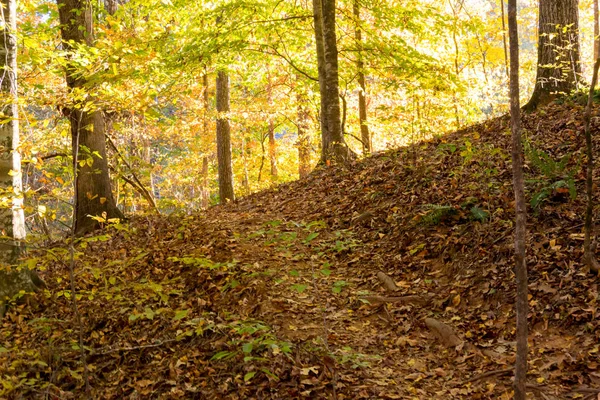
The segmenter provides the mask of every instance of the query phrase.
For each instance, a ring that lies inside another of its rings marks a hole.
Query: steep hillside
[[[78,333],[82,326],[91,398],[219,398],[458,399],[511,398],[511,367],[514,360],[514,277],[512,271],[513,198],[512,194],[508,118],[500,118],[432,141],[380,154],[348,165],[318,169],[307,178],[190,217],[136,217],[128,226],[109,227],[100,237],[88,238],[77,246],[75,273],[81,324],[74,313],[69,294],[68,250],[56,246],[37,259],[48,285],[48,295],[38,294],[32,304],[12,308],[0,327],[0,398],[83,398],[86,390]],[[589,274],[581,263],[584,213],[582,111],[578,105],[555,105],[523,119],[527,142],[527,189],[530,200],[528,262],[530,273],[530,384],[532,399],[592,398],[600,392],[598,278]],[[457,337],[436,337],[433,327],[448,323]]]

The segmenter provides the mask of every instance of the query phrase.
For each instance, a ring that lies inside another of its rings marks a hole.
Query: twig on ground
[[[493,376],[509,374],[509,373],[513,372],[514,368],[510,367],[512,368],[508,368],[490,371],[487,372],[476,376],[465,381],[461,384],[464,385],[470,383]]]
[[[147,348],[153,348],[162,346],[168,343],[177,341],[176,337],[175,339],[167,339],[156,343],[143,345],[125,347],[113,348],[109,348],[106,350],[99,349],[97,350],[92,350],[89,354],[93,356],[100,355],[105,355],[119,352],[123,352],[139,350]]]

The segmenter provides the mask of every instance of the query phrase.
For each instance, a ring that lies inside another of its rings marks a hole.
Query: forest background
[[[225,2],[167,1],[130,1],[120,5],[111,16],[100,3],[94,18],[95,44],[78,44],[68,58],[61,40],[56,3],[45,1],[24,1],[19,3],[19,91],[22,137],[20,148],[24,161],[25,211],[29,230],[56,238],[68,232],[72,217],[72,164],[70,127],[63,111],[76,102],[79,91],[69,91],[63,77],[67,63],[87,80],[85,89],[104,113],[108,129],[108,155],[117,205],[126,213],[155,204],[159,212],[192,211],[218,202],[215,132],[215,78],[217,69],[229,72],[234,183],[235,193],[242,195],[307,174],[319,161],[319,96],[311,5],[304,1]],[[498,1],[424,0],[416,2],[375,1],[365,2],[338,1],[337,23],[343,132],[347,145],[357,153],[383,150],[459,129],[469,124],[506,113],[508,104],[505,24],[502,19],[504,5]],[[518,8],[521,60],[521,95],[526,100],[535,82],[537,31],[537,1],[519,1]],[[593,34],[593,1],[580,1],[580,31],[582,70],[589,76]],[[367,125],[372,146],[362,146],[358,94],[364,93],[367,110]],[[365,84],[362,91],[357,63],[360,57]],[[469,152],[470,144],[467,139],[460,151]]]

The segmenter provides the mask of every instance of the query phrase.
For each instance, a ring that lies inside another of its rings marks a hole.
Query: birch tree
[[[0,138],[0,226],[2,238],[0,244],[0,318],[4,313],[6,301],[21,291],[27,292],[34,291],[41,282],[37,276],[25,268],[18,269],[14,266],[18,260],[26,234],[23,207],[21,172],[21,158],[18,152],[19,140],[19,129],[17,95],[17,51],[16,28],[16,0],[1,0],[2,16],[1,20],[3,33],[0,37],[0,62],[2,66],[0,78],[1,97],[0,102],[1,109]]]

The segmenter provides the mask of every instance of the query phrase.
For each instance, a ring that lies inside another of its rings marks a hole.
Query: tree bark
[[[209,162],[208,157],[205,153],[202,158],[202,164],[201,179],[202,183],[201,190],[201,206],[204,210],[208,208],[210,196],[208,174],[209,176]],[[209,138],[209,87],[208,74],[205,72],[202,77],[203,87],[203,105],[204,109],[203,120],[203,134],[205,138]]]
[[[593,208],[594,204],[593,197],[593,173],[594,165],[592,139],[592,135],[590,129],[591,117],[594,93],[598,78],[598,72],[600,65],[600,58],[596,58],[593,70],[593,75],[590,87],[584,118],[585,130],[586,152],[587,161],[586,170],[586,189],[587,201],[584,232],[584,259],[591,272],[600,273],[600,266],[595,256],[592,244],[593,218]]]
[[[0,62],[2,66],[3,76],[0,87],[3,121],[0,125],[0,187],[1,192],[0,205],[0,228],[2,235],[8,238],[0,240],[0,263],[2,267],[16,264],[21,251],[21,243],[26,237],[23,203],[21,169],[21,160],[18,152],[19,140],[19,133],[17,84],[16,0],[2,0],[3,31],[0,37]],[[0,319],[4,314],[6,301],[21,291],[30,292],[36,290],[35,281],[41,281],[32,279],[32,272],[25,268],[20,269],[10,268],[0,268]]]
[[[331,140],[328,128],[327,110],[326,108],[328,93],[326,84],[325,52],[324,47],[322,15],[322,7],[321,0],[313,0],[314,25],[318,71],[320,99],[320,113],[319,117],[321,132],[321,162],[326,163],[328,150],[330,147]]]
[[[271,182],[277,183],[278,177],[277,154],[275,136],[275,126],[271,112],[273,104],[272,92],[273,88],[272,80],[268,64],[267,67],[267,89],[266,87],[267,101],[269,106],[268,129],[269,151],[270,168],[270,172]]]
[[[106,153],[105,127],[104,118],[100,110],[96,109],[93,104],[95,100],[87,94],[83,99],[74,100],[74,104],[64,112],[68,115],[71,127],[72,145],[76,170],[75,209],[75,232],[79,236],[97,229],[101,225],[90,216],[101,216],[106,219],[113,218],[123,218],[123,214],[116,206],[112,193]],[[93,19],[91,6],[89,2],[84,0],[57,0],[64,48],[73,51],[70,41],[91,46],[94,41],[92,26]],[[79,93],[85,90],[87,85],[85,77],[78,71],[68,65],[66,69],[66,77],[67,85],[72,92]]]
[[[218,174],[220,203],[223,204],[235,200],[233,182],[231,139],[230,126],[228,116],[230,110],[229,93],[229,79],[228,75],[225,71],[221,70],[217,72],[216,87],[217,128],[216,136],[217,144]]]
[[[332,159],[338,162],[344,162],[348,157],[348,150],[346,146],[342,135],[339,90],[338,61],[338,56],[336,30],[335,0],[322,0],[322,28],[324,49],[325,69],[325,83],[327,94],[325,103],[325,107],[327,119],[327,126],[330,139],[329,147],[325,149],[326,151],[326,160]]]
[[[560,95],[568,94],[578,87],[578,81],[581,73],[580,58],[579,29],[578,0],[539,0],[538,48],[536,82],[534,91],[529,101],[523,108],[526,112],[533,112],[538,106],[547,104]]]
[[[297,87],[296,91],[297,95],[297,118],[298,140],[297,144],[298,150],[298,167],[299,177],[302,178],[306,177],[310,172],[310,142],[308,120],[308,111],[305,105],[307,102],[305,92]]]
[[[359,110],[359,121],[363,151],[363,155],[368,155],[372,150],[372,145],[368,126],[367,117],[366,88],[364,69],[364,64],[362,56],[363,47],[362,42],[362,31],[360,27],[360,6],[358,0],[354,0],[353,5],[353,12],[355,20],[355,38],[357,45],[357,59],[356,63],[357,69],[357,75],[359,86],[358,102]]]
[[[597,60],[600,56],[600,37],[599,39],[600,34],[599,11],[598,0],[593,0],[594,16],[594,59]]]
[[[526,257],[526,204],[524,192],[523,157],[521,133],[519,93],[519,52],[516,0],[508,0],[508,18],[510,49],[510,105],[512,140],[513,187],[515,195],[516,220],[514,241],[515,255],[515,271],[517,292],[516,297],[516,332],[517,350],[515,370],[515,400],[526,400],[526,382],[528,343],[527,339],[528,335],[527,317],[528,311],[527,295],[528,291]]]
[[[500,0],[501,16],[502,20],[503,42],[504,55],[505,65],[506,75],[509,76],[508,53],[507,47],[506,28],[505,18],[504,5],[504,0]]]

